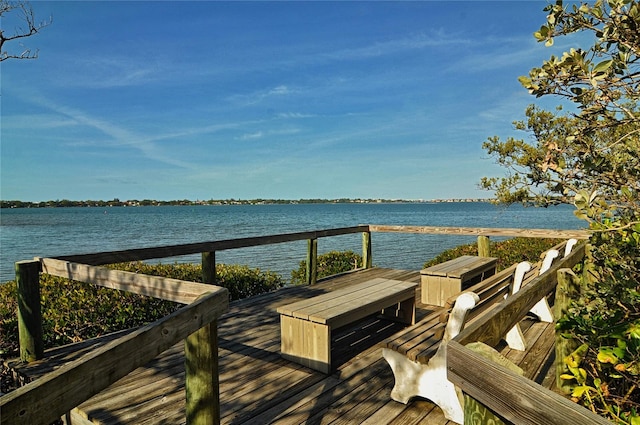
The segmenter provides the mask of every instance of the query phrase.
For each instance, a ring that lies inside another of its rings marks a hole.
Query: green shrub
[[[520,237],[496,242],[490,240],[490,256],[498,258],[497,269],[501,270],[521,261],[528,261],[534,263],[540,259],[540,254],[545,251],[561,242],[563,239],[537,238],[531,238]],[[477,255],[477,244],[462,245],[452,249],[444,251],[434,258],[428,261],[424,264],[424,268],[432,266],[458,257],[464,255]]]
[[[318,279],[356,269],[362,265],[362,256],[349,250],[350,251],[332,251],[322,254],[317,257],[317,277]],[[306,272],[307,264],[306,260],[302,260],[299,264],[299,269],[291,271],[291,284],[306,284]]]
[[[572,357],[564,360],[571,373],[563,376],[573,387],[572,397],[585,406],[619,424],[640,424],[640,223],[640,213],[636,213],[636,225],[626,227],[617,226],[614,231],[600,232],[597,225],[592,225],[593,232],[589,253],[580,284],[580,296],[573,301],[565,316],[560,319],[557,326],[566,338],[570,338],[580,347]]]

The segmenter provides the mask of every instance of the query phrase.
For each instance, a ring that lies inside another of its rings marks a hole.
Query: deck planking
[[[453,424],[444,418],[441,410],[428,400],[418,399],[406,405],[391,400],[390,395],[395,380],[391,371],[376,344],[402,328],[402,324],[369,317],[336,331],[332,342],[335,368],[332,374],[326,375],[285,360],[280,355],[280,322],[276,309],[280,306],[374,278],[404,280],[420,283],[420,272],[374,268],[343,275],[308,286],[291,287],[230,303],[230,309],[218,320],[221,417],[222,424],[417,424],[438,425]],[[184,369],[183,344],[177,344],[145,366],[134,371],[76,408],[70,416],[72,424],[185,424]],[[540,382],[550,375],[539,358],[553,353],[553,325],[525,320],[521,325],[532,350],[524,353],[499,346],[503,354],[525,369],[525,374]],[[19,372],[33,380],[68,360],[112,339],[110,335],[103,338],[47,351],[47,361],[19,368]],[[443,307],[421,305],[418,291],[417,320]]]

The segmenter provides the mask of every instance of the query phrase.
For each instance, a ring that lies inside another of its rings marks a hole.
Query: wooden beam
[[[501,416],[511,423],[522,425],[602,425],[611,424],[606,419],[547,389],[524,377],[519,375],[471,350],[462,345],[454,339],[447,346],[447,359],[448,379],[454,384],[460,387],[462,391]]]
[[[528,237],[537,238],[588,239],[591,233],[586,230],[565,230],[543,229],[494,228],[449,227],[416,226],[368,225],[371,232],[388,232],[411,233],[459,235],[470,236],[478,236],[482,235],[490,237]]]
[[[187,337],[185,341],[185,363],[186,421],[188,425],[215,425],[220,424],[220,396],[218,362],[217,327],[217,322],[213,321]]]
[[[18,302],[18,322],[20,357],[23,362],[32,362],[43,358],[44,350],[40,289],[39,277],[40,265],[39,261],[20,261],[15,264]]]
[[[216,272],[215,251],[211,252],[202,252],[201,256],[202,274],[202,282],[206,284],[216,284]]]
[[[312,231],[263,236],[240,238],[234,239],[154,247],[76,255],[58,256],[54,258],[56,259],[77,263],[95,265],[102,265],[123,262],[197,254],[204,252],[209,252],[289,242],[363,232],[368,230],[368,225],[360,225],[356,226]]]
[[[362,232],[362,255],[363,261],[362,268],[372,268],[372,245],[371,232]]]
[[[308,285],[313,285],[317,283],[317,249],[318,243],[317,239],[309,239],[307,244],[308,246],[307,252],[306,269],[306,281]]]
[[[49,274],[82,282],[91,283],[106,287],[130,292],[185,304],[191,303],[202,294],[211,291],[211,285],[174,279],[109,269],[108,268],[74,263],[44,257],[41,261],[43,273]]]
[[[478,256],[485,257],[490,257],[490,239],[488,236],[484,235],[479,235],[477,239],[478,252]]]
[[[163,352],[199,329],[217,319],[228,307],[228,289],[208,285],[210,293],[187,306],[155,322],[111,342],[100,348],[96,349],[25,386],[0,397],[1,425],[38,424],[50,423],[137,368],[145,364]]]
[[[579,278],[575,275],[571,269],[562,269],[557,272],[558,283],[555,294],[554,313],[556,320],[564,317],[567,313],[572,301],[578,298],[580,294],[580,285]],[[567,365],[565,364],[564,359],[572,353],[579,345],[578,341],[572,338],[563,337],[563,332],[556,330],[555,343],[555,356],[556,386],[562,393],[569,394],[572,392],[572,382],[563,379],[559,376],[566,373],[570,373]]]

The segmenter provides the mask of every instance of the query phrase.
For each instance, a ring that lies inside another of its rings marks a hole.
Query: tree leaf
[[[595,66],[592,71],[594,73],[601,73],[605,71],[610,68],[613,63],[613,60],[606,60],[601,62],[596,65]]]

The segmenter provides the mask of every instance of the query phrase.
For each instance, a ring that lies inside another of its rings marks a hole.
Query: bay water
[[[545,209],[514,205],[507,208],[482,202],[443,202],[439,203],[349,203],[183,206],[38,208],[0,209],[0,283],[14,279],[14,262],[33,258],[119,250],[318,230],[364,224],[391,225],[560,229],[577,229],[586,227],[586,223],[574,217],[572,206],[559,206]],[[372,233],[373,265],[408,270],[419,270],[425,262],[444,250],[462,244],[475,242],[475,237],[461,236],[385,233]],[[216,252],[217,263],[242,264],[279,273],[288,281],[292,272],[306,256],[306,241],[286,243]],[[334,250],[351,250],[361,254],[362,244],[360,233],[318,239],[318,253]],[[185,262],[200,263],[200,255],[158,260],[164,263]]]

